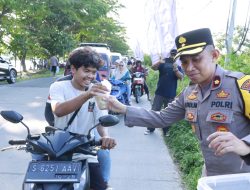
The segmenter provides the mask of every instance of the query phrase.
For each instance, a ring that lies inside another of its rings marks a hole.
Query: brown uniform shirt
[[[153,110],[147,111],[146,109],[133,107],[128,107],[125,119],[125,124],[128,126],[139,126],[161,128],[168,126],[182,119],[187,120],[191,124],[200,143],[201,148],[204,158],[208,177],[209,176],[236,173],[250,172],[250,167],[245,164],[239,156],[233,153],[229,153],[223,156],[215,156],[213,150],[208,147],[209,142],[206,140],[209,135],[217,131],[229,131],[236,135],[239,138],[250,142],[250,120],[244,116],[243,103],[242,99],[236,84],[236,80],[244,75],[243,73],[227,71],[223,69],[218,65],[217,66],[215,76],[211,82],[210,88],[202,95],[200,88],[196,84],[188,86],[167,108],[159,112],[151,111]]]

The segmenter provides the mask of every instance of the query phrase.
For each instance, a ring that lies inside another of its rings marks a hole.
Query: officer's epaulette
[[[235,81],[237,81],[237,86],[241,95],[243,101],[244,109],[245,116],[250,119],[250,75],[243,75],[243,76],[239,78]]]
[[[245,74],[241,72],[232,71],[228,71],[228,69],[225,73],[226,76],[238,79],[243,77],[244,75],[245,77]]]

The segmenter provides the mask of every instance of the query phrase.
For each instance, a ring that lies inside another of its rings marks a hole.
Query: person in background
[[[125,62],[121,59],[117,60],[116,59],[117,65],[117,69],[116,69],[112,78],[112,79],[119,80],[123,81],[125,83],[126,87],[128,102],[129,106],[131,103],[131,76],[129,71],[126,66]]]
[[[139,59],[138,58],[135,62],[135,63],[132,69],[132,73],[139,72],[144,73],[144,80],[145,78],[144,83],[144,88],[145,92],[147,95],[148,102],[149,101],[151,101],[149,90],[146,82],[146,77],[148,74],[148,70],[143,67],[142,65],[142,61]]]
[[[202,28],[184,33],[176,37],[175,42],[177,49],[177,54],[174,59],[180,58],[185,75],[191,80],[191,84],[184,89],[166,108],[160,111],[147,110],[143,108],[123,105],[113,97],[106,98],[108,109],[114,112],[124,114],[125,125],[130,127],[134,126],[138,126],[158,128],[163,128],[184,119],[190,123],[193,131],[196,135],[200,145],[204,160],[204,166],[202,176],[208,176],[250,172],[250,166],[243,162],[239,155],[232,153],[225,154],[221,156],[216,155],[209,146],[213,137],[211,134],[218,136],[218,132],[223,132],[223,134],[228,134],[232,133],[236,138],[250,144],[250,109],[245,103],[249,103],[250,80],[249,76],[244,73],[224,70],[217,62],[221,53],[215,47],[210,29],[206,28]],[[225,149],[231,144],[226,144]],[[244,92],[244,97],[240,94]]]
[[[164,61],[160,61],[150,67],[154,70],[159,70],[159,76],[153,102],[152,107],[151,109],[155,111],[160,111],[164,105],[164,108],[167,107],[168,103],[172,102],[176,96],[177,84],[178,79],[182,80],[183,76],[183,72],[180,66],[179,67],[175,61],[174,63],[174,58],[177,53],[177,49],[172,49],[170,52],[170,57],[164,59]],[[154,132],[155,128],[147,128],[147,130],[143,133],[146,135],[150,134]],[[170,127],[165,127],[164,129],[163,127],[163,134],[165,137],[169,128]]]
[[[116,72],[118,69],[118,64],[120,63],[117,63],[121,60],[119,59],[118,59],[114,61],[111,66],[110,74],[110,78],[114,78],[114,76]]]
[[[132,75],[132,70],[133,66],[132,68],[133,64],[132,61],[129,59],[127,63],[127,67],[131,75]]]
[[[52,56],[50,59],[51,73],[52,71],[53,76],[55,76],[58,65],[59,67],[59,62],[56,56]]]
[[[90,128],[97,123],[100,117],[108,114],[106,110],[100,110],[98,107],[94,96],[98,95],[101,93],[107,93],[108,91],[106,87],[98,84],[92,83],[95,79],[97,70],[100,68],[102,62],[99,54],[94,51],[89,47],[79,47],[71,52],[68,59],[71,67],[72,79],[51,83],[49,94],[50,96],[51,106],[54,116],[54,127],[64,129],[68,127],[67,130],[73,133],[84,135],[87,135]],[[84,155],[74,154],[73,158],[88,159],[90,171],[90,187],[94,190],[104,190],[109,186],[104,180],[100,169],[100,165],[97,160],[97,157]],[[107,130],[102,125],[97,127],[98,132],[101,137],[102,145],[102,149],[110,149],[115,147],[116,143],[114,139],[109,137]],[[75,118],[69,126],[67,124],[72,116],[79,108],[79,110]]]

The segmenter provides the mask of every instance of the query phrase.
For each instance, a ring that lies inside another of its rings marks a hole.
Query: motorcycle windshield
[[[38,146],[40,147],[48,153],[48,155],[55,157],[58,157],[67,152],[72,150],[78,146],[87,142],[88,142],[86,137],[71,134],[70,132],[61,130],[58,130],[53,133],[46,133],[42,134],[41,138],[37,141]]]

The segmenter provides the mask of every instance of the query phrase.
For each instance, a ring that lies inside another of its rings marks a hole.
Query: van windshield
[[[118,60],[120,57],[116,55],[112,55],[111,57],[111,61],[112,65],[116,60]]]

